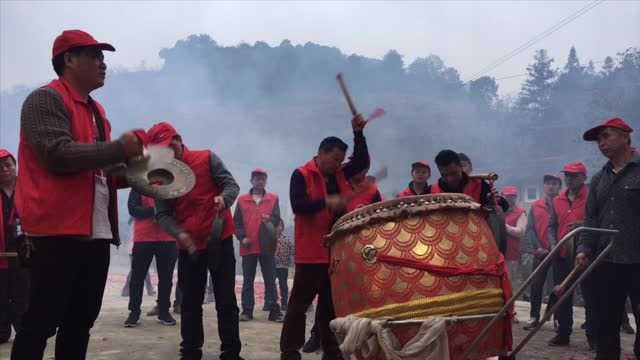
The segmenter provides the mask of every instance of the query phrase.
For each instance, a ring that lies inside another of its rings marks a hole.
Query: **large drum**
[[[328,240],[331,250],[331,279],[333,298],[337,317],[354,316],[394,320],[423,319],[432,316],[458,316],[471,319],[448,323],[447,330],[451,359],[458,359],[490,319],[479,315],[498,313],[511,291],[504,271],[503,260],[480,206],[464,194],[440,194],[402,198],[363,207],[340,218],[333,228]],[[511,320],[505,317],[492,329],[493,333],[482,342],[473,358],[482,358],[506,353],[511,344]],[[393,331],[403,345],[418,332],[419,324],[393,326]]]

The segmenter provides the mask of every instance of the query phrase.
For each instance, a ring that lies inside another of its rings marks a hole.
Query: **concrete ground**
[[[112,269],[105,294],[102,311],[92,333],[88,359],[97,360],[166,360],[178,358],[179,326],[171,327],[164,326],[156,322],[155,318],[143,318],[142,324],[136,328],[124,328],[123,323],[127,315],[128,298],[121,297],[120,293],[126,274],[122,271]],[[257,304],[254,321],[241,323],[240,327],[243,346],[242,355],[246,360],[263,360],[278,359],[281,324],[266,321],[267,313],[262,311],[263,288],[261,283],[256,285]],[[545,344],[553,335],[553,326],[549,323],[537,334],[520,355],[518,359],[551,359],[555,360],[566,359],[594,359],[593,354],[588,352],[584,331],[579,328],[584,319],[584,311],[580,308],[575,308],[575,329],[570,346],[565,348],[550,348]],[[209,303],[205,308],[205,325],[206,347],[204,359],[217,359],[219,346],[214,305]],[[520,324],[514,325],[514,343],[525,336],[522,326],[528,318],[528,303],[520,302],[516,306],[519,318],[524,321]],[[625,355],[622,359],[633,359],[632,352],[634,336],[622,334],[622,344]],[[11,343],[0,345],[0,359],[9,359]],[[155,299],[145,294],[143,302],[143,312],[150,310],[155,303]],[[48,345],[45,359],[53,359],[53,338]],[[303,360],[321,360],[320,354],[303,354]],[[239,277],[236,288],[238,295],[243,280]]]

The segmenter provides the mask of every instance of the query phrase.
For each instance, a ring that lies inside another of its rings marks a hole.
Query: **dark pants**
[[[573,296],[569,296],[559,308],[554,315],[558,322],[558,335],[567,337],[571,335],[573,324]],[[560,285],[569,274],[573,268],[571,258],[562,258],[558,257],[552,261],[554,285]]]
[[[293,286],[283,327],[280,341],[281,359],[285,360],[294,359],[300,359],[299,349],[304,345],[305,339],[306,312],[316,295],[319,295],[316,320],[324,354],[330,358],[336,356],[340,353],[336,339],[329,326],[330,321],[336,318],[331,295],[331,287],[327,264],[300,264],[296,266]]]
[[[595,308],[596,287],[595,286],[593,276],[589,275],[580,285],[581,290],[584,302],[586,330],[586,336],[591,345],[596,343],[598,327],[598,317],[599,315]]]
[[[130,288],[130,283],[133,270],[133,262],[132,255],[129,255],[131,267],[126,279],[125,285],[124,285],[122,290],[123,296],[128,296]],[[149,295],[150,294],[154,292],[153,286],[149,273],[147,272],[146,276],[144,281],[146,289]]]
[[[173,278],[173,274],[177,257],[177,248],[175,242],[139,242],[134,245],[132,253],[132,272],[130,288],[129,306],[129,310],[139,312],[141,307],[144,284],[144,280],[147,275],[152,260],[155,255],[158,278],[158,293],[157,302],[160,313],[169,311],[170,305],[170,297],[172,289]]]
[[[538,275],[533,280],[531,284],[530,295],[530,301],[531,305],[530,314],[531,319],[535,319],[539,320],[541,316],[540,315],[542,301],[544,288],[548,273],[552,263],[550,263],[542,269]],[[532,271],[540,265],[544,258],[540,258],[536,257],[533,263],[533,267]]]
[[[242,256],[243,279],[242,294],[242,313],[252,316],[255,304],[254,287],[254,283],[258,262],[259,262],[264,281],[265,293],[265,307],[270,310],[275,311],[279,310],[277,302],[277,294],[275,282],[275,260],[274,256],[265,254],[255,255],[248,255]]]
[[[14,258],[8,259],[8,269],[0,269],[0,343],[7,342],[11,336],[12,326],[17,333],[20,328],[22,319],[28,305],[30,276],[28,270],[20,266],[19,262]]]
[[[78,360],[85,359],[91,329],[100,312],[109,266],[109,242],[105,240],[83,240],[60,237],[32,238],[36,250],[32,258],[30,303],[23,319],[22,328],[18,333],[14,342],[11,356],[11,360],[42,360],[48,337],[56,335],[55,359]]]
[[[596,359],[603,360],[619,359],[621,351],[620,340],[620,327],[622,320],[622,314],[627,296],[630,297],[632,306],[637,314],[640,303],[640,264],[618,264],[603,262],[594,270],[593,275],[596,312],[600,315],[597,324],[598,328],[596,333],[597,339],[597,354]],[[640,333],[636,332],[634,351],[636,358],[640,358]]]
[[[223,239],[217,264],[214,268],[208,258],[207,251],[199,251],[196,259],[189,256],[186,251],[179,251],[178,273],[179,285],[182,292],[181,319],[181,333],[182,339],[180,352],[182,359],[201,359],[204,341],[203,320],[203,303],[207,281],[207,271],[212,275],[219,336],[221,343],[221,352],[220,359],[238,359],[241,348],[239,333],[239,312],[235,292],[235,258],[232,238]]]
[[[283,311],[287,311],[288,297],[289,292],[288,285],[288,268],[276,268],[276,278],[278,282],[278,286],[280,291],[280,302],[281,306],[280,306]]]

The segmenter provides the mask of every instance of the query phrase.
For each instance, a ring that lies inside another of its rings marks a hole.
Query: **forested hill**
[[[567,48],[567,58],[552,60],[544,49],[535,51],[519,94],[509,99],[498,98],[498,83],[492,77],[483,77],[468,83],[462,81],[457,70],[448,66],[436,55],[428,55],[406,64],[401,54],[391,49],[381,60],[345,54],[337,48],[314,44],[294,45],[286,40],[274,48],[263,42],[226,47],[218,45],[209,35],[193,35],[159,52],[164,64],[159,70],[111,71],[105,87],[94,94],[105,105],[116,135],[129,128],[150,126],[154,122],[168,120],[174,122],[188,145],[195,148],[208,147],[220,154],[246,190],[248,185],[248,172],[255,167],[264,167],[271,172],[270,186],[286,198],[289,177],[294,168],[312,157],[321,138],[336,134],[351,143],[349,123],[350,114],[334,77],[339,71],[344,74],[359,110],[366,115],[378,107],[384,108],[386,115],[370,124],[366,131],[373,159],[373,171],[383,165],[389,166],[390,178],[381,185],[387,193],[399,190],[408,179],[408,164],[417,159],[432,159],[441,148],[451,148],[468,153],[474,160],[477,169],[513,172],[540,171],[558,171],[557,166],[565,160],[582,159],[598,164],[596,149],[580,140],[583,130],[605,117],[622,116],[640,131],[640,50],[631,48],[593,62],[581,62],[575,48]],[[21,102],[30,89],[1,94],[2,144],[15,151]]]

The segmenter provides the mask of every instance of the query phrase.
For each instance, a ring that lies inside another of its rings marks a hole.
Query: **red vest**
[[[270,217],[278,201],[277,195],[266,192],[259,204],[254,201],[251,193],[240,196],[237,204],[241,212],[246,236],[251,242],[250,247],[240,246],[240,255],[243,256],[256,254],[260,254],[261,250],[259,238],[259,230],[264,216]]]
[[[542,198],[534,202],[531,207],[532,214],[535,224],[535,231],[540,243],[540,245],[543,249],[550,250],[550,245],[548,237],[548,228],[550,221],[550,209],[548,209],[547,204],[544,198]]]
[[[508,261],[516,261],[520,259],[520,245],[521,239],[513,236],[508,236],[507,241],[507,248],[505,258]],[[516,226],[519,218],[525,213],[525,210],[521,208],[516,206],[514,209],[505,214],[505,223],[510,226]]]
[[[133,239],[134,243],[149,242],[170,242],[175,240],[172,236],[164,231],[156,222],[153,218],[148,218],[144,219],[134,219],[133,228]],[[141,195],[141,201],[143,207],[152,208],[156,205],[153,199],[149,197]]]
[[[379,192],[377,185],[368,181],[364,189],[359,190],[361,191],[354,192],[347,206],[347,211],[352,211],[358,208],[374,203],[374,199]]]
[[[557,221],[558,225],[557,229],[556,238],[558,242],[571,230],[571,226],[577,222],[583,221],[585,217],[585,211],[589,190],[587,185],[584,184],[578,195],[571,204],[568,198],[568,189],[560,193],[554,200],[554,210],[557,217]],[[560,256],[564,257],[567,256],[568,249],[565,247],[560,252]]]
[[[230,209],[226,209],[219,215],[216,212],[214,205],[214,198],[221,194],[221,190],[213,180],[211,173],[211,154],[210,150],[192,151],[185,147],[182,160],[191,168],[195,175],[196,179],[196,184],[192,191],[176,200],[175,207],[176,221],[192,238],[197,249],[202,251],[208,247],[208,241],[211,234],[214,219],[219,216],[223,216],[224,226],[222,238],[226,239],[232,236],[235,230]],[[182,249],[185,247],[178,241],[178,246]]]
[[[475,202],[481,203],[482,180],[478,179],[470,179],[467,183],[464,188],[463,193],[473,198]],[[444,192],[440,187],[438,182],[437,182],[431,186],[431,194],[438,194]]]
[[[295,229],[295,260],[296,264],[329,264],[329,250],[324,244],[324,236],[328,234],[332,226],[335,215],[331,213],[325,208],[311,215],[296,214],[294,219]],[[311,160],[303,166],[297,169],[304,177],[307,190],[307,194],[311,200],[317,200],[324,199],[327,194],[326,184],[324,176],[320,173],[316,165],[315,160]],[[342,169],[337,171],[336,176],[341,195],[348,197],[351,192],[351,187],[343,173]]]
[[[36,155],[32,147],[21,133],[18,154],[18,166],[21,172],[17,179],[16,196],[16,206],[21,217],[23,231],[28,234],[39,235],[65,236],[66,235],[91,236],[95,183],[95,171],[91,170],[65,174],[55,174],[46,169]],[[83,99],[63,80],[54,80],[47,86],[56,91],[62,98],[69,117],[71,130],[74,142],[84,144],[94,143],[93,112],[90,105]],[[111,126],[101,105],[95,101],[96,106],[104,121],[106,141],[110,141]],[[113,178],[109,177],[110,201],[113,205],[116,201],[116,188]]]
[[[417,195],[409,185],[408,187],[403,190],[403,191],[399,193],[397,197],[400,198],[404,197],[415,196]],[[424,195],[431,193],[429,190],[429,186],[427,184],[427,190]]]

